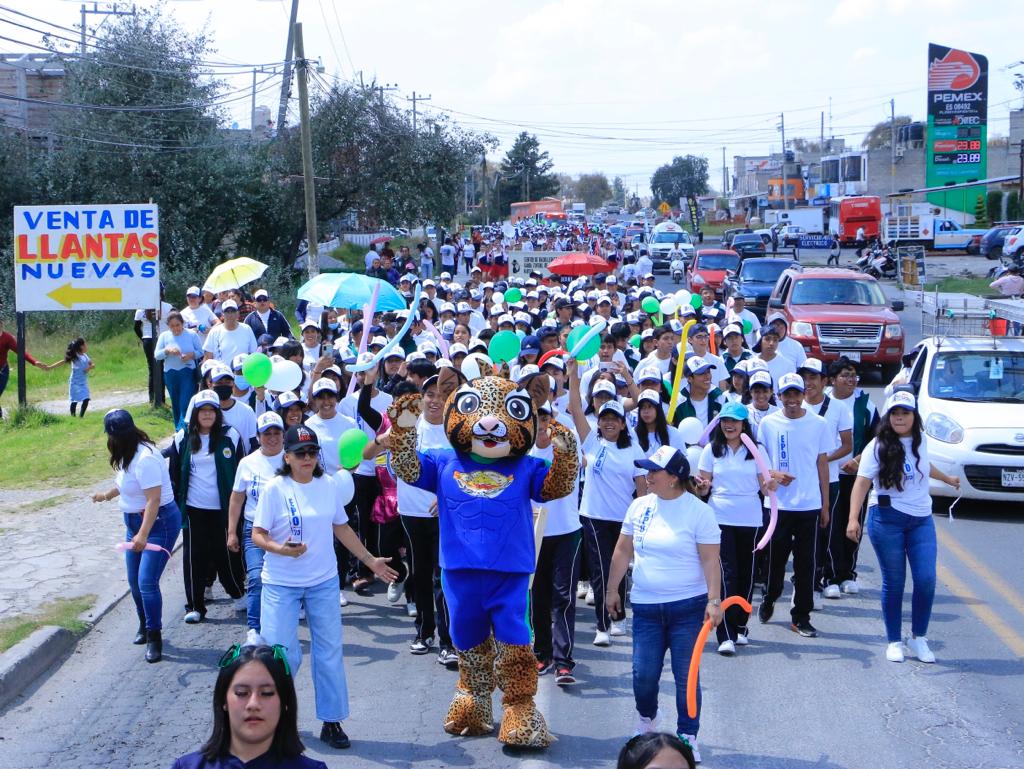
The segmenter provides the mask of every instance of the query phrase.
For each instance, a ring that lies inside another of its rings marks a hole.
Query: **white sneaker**
[[[237,613],[243,613],[247,612],[248,608],[248,603],[247,598],[244,594],[243,596],[233,601],[233,610]]]
[[[906,639],[905,644],[910,655],[915,656],[921,663],[934,663],[936,660],[934,653],[930,650],[926,637],[919,637],[915,638],[911,637]]]
[[[822,593],[816,590],[811,592],[813,592],[813,611],[821,611],[823,608],[823,604]]]
[[[396,603],[401,599],[404,594],[404,582],[396,582],[389,583],[387,590],[387,601],[392,604]]]
[[[745,646],[749,645],[749,640],[748,636],[744,633],[740,633],[735,640],[735,644],[738,646]]]
[[[886,649],[886,659],[891,662],[895,662],[900,663],[904,662],[905,657],[902,642],[890,642]]]
[[[255,628],[250,628],[247,632],[243,646],[259,646],[268,645],[266,641]]]
[[[407,616],[413,618],[417,617],[418,611],[414,603],[407,603],[406,608]]]
[[[657,715],[653,718],[645,717],[638,714],[637,715],[633,736],[635,736],[658,731]]]
[[[840,599],[841,595],[840,585],[830,584],[825,587],[823,592],[824,598],[831,599]]]
[[[188,624],[197,624],[201,621],[202,617],[199,611],[193,610],[186,613],[184,617],[184,621]]]
[[[695,735],[678,734],[678,736],[686,741],[690,746],[695,763],[701,763],[702,760],[699,751]]]
[[[597,631],[593,644],[593,645],[601,647],[606,647],[611,645],[610,633],[603,631]]]
[[[594,592],[592,587],[588,586],[587,591],[585,595],[585,601],[588,606],[595,606],[595,601]]]
[[[344,590],[339,591],[339,607],[345,607],[349,605],[349,601],[346,596]]]
[[[626,635],[625,623],[621,621],[617,622],[614,621],[610,623],[609,635],[613,637]]]
[[[843,593],[853,595],[857,595],[860,589],[857,580],[847,580],[842,582],[840,587]]]
[[[719,644],[718,649],[718,653],[723,656],[733,656],[736,652],[736,645],[734,641],[727,639]]]
[[[210,602],[214,600],[214,596],[213,594],[212,587],[206,587],[204,593],[205,601]]]
[[[585,599],[589,588],[589,584],[585,581],[578,581],[576,594],[578,599]]]

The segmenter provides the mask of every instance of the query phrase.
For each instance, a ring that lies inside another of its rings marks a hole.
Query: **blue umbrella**
[[[394,286],[384,280],[356,273],[322,273],[307,282],[298,289],[297,298],[324,307],[355,309],[360,308],[369,303],[377,286],[380,290],[376,306],[376,311],[399,310],[407,309],[407,303]]]

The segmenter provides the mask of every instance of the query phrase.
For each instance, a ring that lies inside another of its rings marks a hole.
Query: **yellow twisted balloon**
[[[696,323],[696,319],[690,319],[683,326],[681,333],[680,350],[674,375],[670,397],[669,411],[667,417],[668,422],[671,424],[678,404],[681,381],[683,373],[688,333],[689,329]]]

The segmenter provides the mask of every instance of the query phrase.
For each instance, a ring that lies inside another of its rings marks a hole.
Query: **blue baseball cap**
[[[106,434],[111,436],[128,433],[135,429],[135,423],[130,413],[123,409],[114,409],[107,412],[104,418],[104,430]]]
[[[746,420],[750,417],[747,407],[741,403],[737,402],[730,402],[721,408],[719,415],[720,419],[724,418],[738,420]]]

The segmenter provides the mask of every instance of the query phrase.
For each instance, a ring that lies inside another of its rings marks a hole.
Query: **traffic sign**
[[[18,312],[44,311],[154,309],[160,307],[158,207],[152,204],[96,205],[19,206],[14,208],[14,257],[16,308]]]
[[[542,251],[514,251],[509,253],[509,277],[527,278],[532,271],[540,272],[545,279],[552,276],[547,268],[551,261],[564,252]]]
[[[667,216],[671,210],[669,205],[667,202],[663,201],[658,208],[659,213],[664,216]]]

